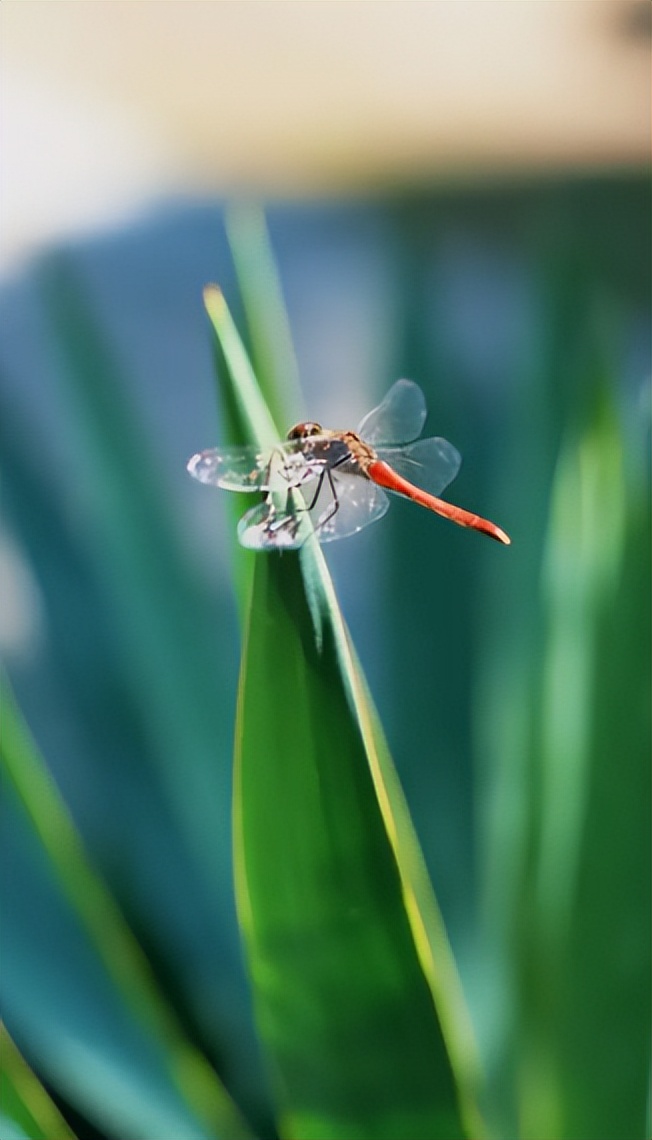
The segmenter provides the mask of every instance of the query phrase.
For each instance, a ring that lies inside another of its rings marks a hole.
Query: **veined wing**
[[[247,512],[239,521],[237,531],[239,542],[246,548],[257,550],[280,550],[297,549],[305,542],[311,532],[306,509],[300,510],[293,501],[292,492],[288,492],[285,505],[275,505],[272,495]]]
[[[303,545],[313,528],[320,543],[330,542],[356,533],[383,515],[389,507],[389,499],[383,490],[362,475],[344,473],[338,470],[331,473],[332,483],[325,472],[312,502],[308,501],[308,489],[304,488],[299,495],[290,487],[283,502],[279,502],[280,494],[269,495],[266,500],[246,513],[238,524],[238,538],[243,546],[257,550],[296,549]]]
[[[187,465],[188,471],[201,482],[234,491],[283,492],[289,488],[303,486],[320,477],[324,470],[346,460],[349,454],[346,444],[324,435],[306,440],[284,441],[265,451],[261,451],[255,446],[245,446],[228,449],[213,449],[201,452],[192,457]]]
[[[320,509],[314,524],[320,544],[353,535],[384,515],[389,508],[390,500],[385,492],[365,476],[337,470],[332,473],[335,492],[330,505]]]
[[[242,446],[229,449],[209,449],[196,454],[188,461],[187,468],[191,475],[203,483],[236,491],[268,491],[271,451],[262,452],[255,446]]]
[[[380,447],[376,449],[379,458],[383,460],[395,471],[405,479],[431,494],[437,496],[453,481],[459,471],[462,457],[455,447],[443,438],[434,437],[414,442],[404,447]]]
[[[398,379],[390,389],[381,404],[366,415],[357,428],[357,434],[365,441],[375,447],[394,444],[405,444],[417,439],[423,429],[427,414],[427,409],[424,394],[416,383],[406,379]]]

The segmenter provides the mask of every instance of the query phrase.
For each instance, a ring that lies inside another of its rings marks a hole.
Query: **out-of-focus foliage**
[[[488,1077],[484,1104],[495,1135],[535,1140],[639,1140],[645,1135],[649,1023],[649,563],[649,245],[648,186],[632,180],[445,194],[351,209],[272,211],[269,222],[287,297],[308,415],[337,426],[352,426],[399,374],[413,377],[429,395],[431,429],[459,446],[466,463],[450,497],[506,526],[514,544],[506,551],[398,501],[383,522],[327,553],[339,594],[384,723],[462,974]],[[183,468],[188,454],[220,438],[199,292],[208,279],[232,290],[232,269],[212,212],[199,210],[51,260],[3,292],[0,407],[4,656],[18,699],[95,866],[109,885],[188,1039],[213,1065],[259,1135],[273,1136],[273,1113],[254,1032],[235,919],[230,860],[230,778],[238,641],[229,552],[234,523],[222,496],[192,485]],[[207,1134],[168,1085],[156,1040],[147,1041],[123,1011],[13,796],[4,808],[2,1010],[11,1035],[81,1136],[154,1136]]]
[[[69,908],[80,935],[87,938],[100,973],[106,975],[117,1016],[128,1025],[136,1040],[134,1055],[159,1054],[159,1080],[166,1092],[145,1098],[140,1115],[106,1099],[103,1108],[112,1127],[130,1130],[136,1127],[145,1132],[163,1127],[172,1130],[171,1115],[180,1114],[179,1133],[248,1138],[249,1132],[202,1054],[191,1045],[164,995],[160,992],[143,954],[111,896],[88,863],[82,845],[15,708],[10,692],[2,687],[3,727],[0,756],[3,791],[14,807],[34,849],[47,867],[62,906]],[[57,1065],[62,1088],[81,1086],[78,1095],[92,1102],[103,1099],[101,1089],[93,1088],[92,1071],[75,1071],[75,1051],[67,1046],[65,1018]],[[21,1070],[12,1051],[8,1051],[18,1077]]]
[[[74,1140],[73,1134],[40,1083],[21,1057],[4,1027],[0,1024],[0,1129],[5,1140],[46,1140],[55,1134],[63,1140]]]

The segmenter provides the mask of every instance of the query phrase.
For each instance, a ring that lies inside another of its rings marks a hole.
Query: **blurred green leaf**
[[[262,396],[250,361],[220,289],[215,285],[208,285],[204,291],[204,302],[211,323],[213,347],[217,377],[226,379],[234,368],[240,379],[238,386],[225,383],[221,384],[220,393],[225,435],[229,442],[239,444],[256,440],[269,447],[282,436]],[[249,604],[255,557],[252,552],[232,543],[232,560],[241,624],[244,625]],[[230,516],[235,527],[238,519],[251,505],[250,496],[243,494],[234,494],[228,497],[231,505]]]
[[[276,423],[282,425],[298,421],[302,402],[297,365],[277,268],[263,211],[252,204],[239,203],[231,205],[226,214],[226,224],[251,344],[251,357],[255,376]]]
[[[472,1093],[472,1049],[454,968],[390,758],[352,651],[321,551],[313,536],[298,553],[257,555],[243,658],[236,737],[235,829],[237,891],[261,1032],[271,1061],[283,1136],[299,1140],[444,1139],[482,1134]],[[229,368],[224,381],[232,386],[248,436],[263,447],[274,440],[273,430],[252,371],[222,298],[211,289],[207,304]]]
[[[221,291],[216,285],[208,285],[204,292],[205,305],[223,356],[224,368],[218,373],[223,383],[223,393],[228,415],[228,425],[231,436],[236,442],[255,442],[262,448],[272,446],[279,439],[279,430],[262,396],[252,366]],[[227,377],[238,376],[238,383],[227,383]]]
[[[45,439],[11,398],[6,372],[0,390],[0,449],[4,505],[38,593],[38,642],[30,652],[27,680],[21,655],[11,654],[12,679],[91,859],[144,947],[162,988],[184,1018],[186,1030],[201,1046],[237,1101],[247,1105],[254,1120],[269,1115],[239,943],[232,886],[230,829],[232,713],[237,677],[237,626],[227,582],[217,582],[214,601],[190,583],[171,599],[203,615],[203,630],[220,630],[214,644],[210,703],[197,700],[206,767],[184,791],[201,802],[195,815],[180,812],[161,770],[156,735],[146,730],[153,718],[147,677],[133,670],[130,629],[125,645],[114,607],[138,607],[142,580],[126,566],[107,574],[107,545],[99,522],[107,505],[99,481],[87,480],[80,500],[77,485],[66,482],[67,462],[53,463],[49,445],[61,427],[53,424]],[[2,879],[3,971],[0,979],[7,1021],[32,1062],[52,1080],[46,1061],[67,1058],[52,1042],[68,1035],[94,1039],[96,1065],[117,1066],[128,1083],[147,1087],[147,1048],[130,1029],[120,996],[107,984],[71,914],[17,811],[3,829]],[[168,666],[180,667],[174,633],[168,629]],[[188,673],[207,666],[202,652],[184,661]],[[211,823],[200,843],[182,824],[190,819],[197,830]],[[174,543],[182,549],[183,531],[172,515]],[[66,978],[75,975],[79,1000],[71,1000]],[[139,542],[148,545],[148,518],[142,516]],[[99,497],[87,517],[85,493],[91,490]],[[185,776],[186,752],[177,756],[178,780]],[[164,1102],[160,1087],[153,1082],[151,1104]],[[171,474],[182,484],[187,479],[181,461]],[[160,1133],[162,1108],[158,1108],[150,1132]],[[185,694],[206,692],[203,676]],[[69,1103],[78,1104],[84,1081],[74,1094],[68,1088]],[[153,576],[166,574],[163,558]],[[93,1010],[102,1026],[90,1025]],[[124,1109],[127,1096],[113,1098]],[[97,1083],[110,1084],[106,1071]],[[196,859],[199,848],[211,858]]]
[[[198,874],[205,875],[212,889],[224,890],[225,878],[216,862],[215,805],[226,784],[223,774],[229,747],[228,725],[216,742],[215,692],[221,693],[228,676],[228,658],[220,654],[199,601],[208,606],[203,587],[183,547],[171,504],[163,492],[166,474],[158,469],[155,453],[128,394],[130,386],[118,364],[105,330],[100,326],[82,278],[70,256],[52,255],[39,268],[39,287],[62,363],[62,382],[69,425],[76,446],[70,448],[75,498],[83,507],[84,539],[122,650],[121,662],[125,679],[134,693],[169,803],[198,862]]]
[[[205,1135],[228,1139],[250,1137],[250,1132],[205,1058],[187,1039],[173,1012],[159,990],[143,952],[127,926],[112,897],[89,863],[69,815],[36,750],[6,685],[2,690],[3,730],[0,742],[0,771],[9,789],[16,795],[63,894],[76,913],[108,975],[132,1017],[156,1041],[168,1078],[196,1119],[207,1128]],[[89,1094],[92,1080],[87,1078]]]
[[[0,1120],[2,1140],[16,1140],[23,1137],[27,1140],[74,1140],[74,1135],[41,1084],[20,1054],[4,1026],[0,1024],[0,1102],[2,1113]]]
[[[18,1125],[0,1109],[0,1127],[3,1140],[32,1140],[32,1138]]]
[[[532,794],[531,849],[525,892],[521,972],[524,1033],[519,1072],[523,1140],[540,1140],[541,1135],[566,1140],[600,1135],[601,1140],[642,1140],[645,1133],[650,1054],[650,946],[651,888],[649,859],[651,786],[647,743],[650,736],[650,667],[647,635],[650,625],[650,546],[649,499],[640,486],[626,486],[622,434],[615,406],[604,387],[592,396],[587,423],[579,433],[571,428],[561,452],[554,484],[543,589],[546,625],[540,712],[535,714],[535,781]]]

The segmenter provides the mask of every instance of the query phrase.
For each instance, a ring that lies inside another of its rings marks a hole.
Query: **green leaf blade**
[[[23,1137],[27,1140],[69,1140],[75,1140],[73,1133],[32,1070],[27,1065],[4,1026],[0,1024],[0,1103],[2,1107],[0,1118],[2,1140],[16,1140]]]
[[[234,814],[236,887],[260,1029],[271,1065],[282,1136],[288,1140],[459,1140],[483,1135],[472,1089],[469,1040],[455,971],[408,814],[378,721],[369,704],[364,680],[353,655],[321,550],[312,536],[299,552],[260,554],[254,558],[252,591],[242,663],[237,724]],[[270,417],[223,298],[210,288],[205,299],[223,354],[226,407],[238,411],[241,436],[264,447],[272,441]]]
[[[107,976],[116,1014],[124,1028],[133,1025],[146,1051],[156,1058],[155,1079],[160,1082],[159,1099],[165,1094],[180,1112],[176,1127],[185,1127],[187,1136],[213,1136],[231,1140],[251,1140],[251,1131],[203,1053],[190,1040],[158,984],[147,959],[110,892],[90,862],[70,816],[27,730],[9,689],[0,676],[3,730],[0,739],[0,776],[6,801],[20,806],[30,834],[45,859],[58,890],[90,942],[103,973]],[[132,1103],[131,1073],[125,1057],[115,1057],[93,1044],[90,1049],[71,1032],[65,1049],[52,1050],[53,1024],[44,1024],[39,1046],[47,1057],[58,1087],[65,1087],[86,1112],[105,1118],[109,1129],[135,1122],[142,1128],[143,1114],[149,1126],[160,1127],[161,1119],[156,1096],[143,1109],[137,1101],[141,1093],[137,1079]],[[107,1102],[113,1101],[118,1110],[107,1109]]]
[[[234,203],[226,212],[226,225],[251,343],[252,359],[257,380],[277,424],[286,424],[297,417],[302,403],[297,364],[280,282],[263,210],[250,203]]]
[[[240,897],[262,1033],[273,1058],[285,1136],[310,1140],[314,1137],[424,1138],[464,1136],[452,1069],[428,985],[417,954],[398,869],[378,805],[361,728],[352,711],[342,674],[337,634],[330,622],[322,624],[322,647],[318,646],[297,558],[258,558],[239,709],[236,816]]]
[[[546,643],[543,661],[540,734],[535,739],[538,773],[532,796],[537,828],[523,911],[521,990],[523,1033],[518,1085],[523,1138],[536,1140],[543,1134],[562,1139],[599,1135],[606,1140],[637,1140],[645,1135],[650,1053],[650,766],[650,659],[647,632],[650,620],[650,518],[648,492],[625,481],[623,429],[607,383],[586,406],[582,428],[570,431],[560,454],[553,491],[545,580]]]

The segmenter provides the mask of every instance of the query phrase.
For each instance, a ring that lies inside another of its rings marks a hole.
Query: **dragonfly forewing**
[[[284,491],[292,487],[300,487],[320,478],[327,468],[335,467],[350,456],[345,442],[321,435],[308,441],[283,441],[264,452],[255,446],[245,446],[229,449],[209,449],[194,455],[187,464],[188,472],[201,482],[229,490],[245,492],[262,491]]]
[[[270,459],[270,452],[261,452],[255,445],[229,449],[212,449],[203,451],[193,456],[187,464],[188,472],[201,482],[229,490],[248,492],[268,490],[268,482]]]

